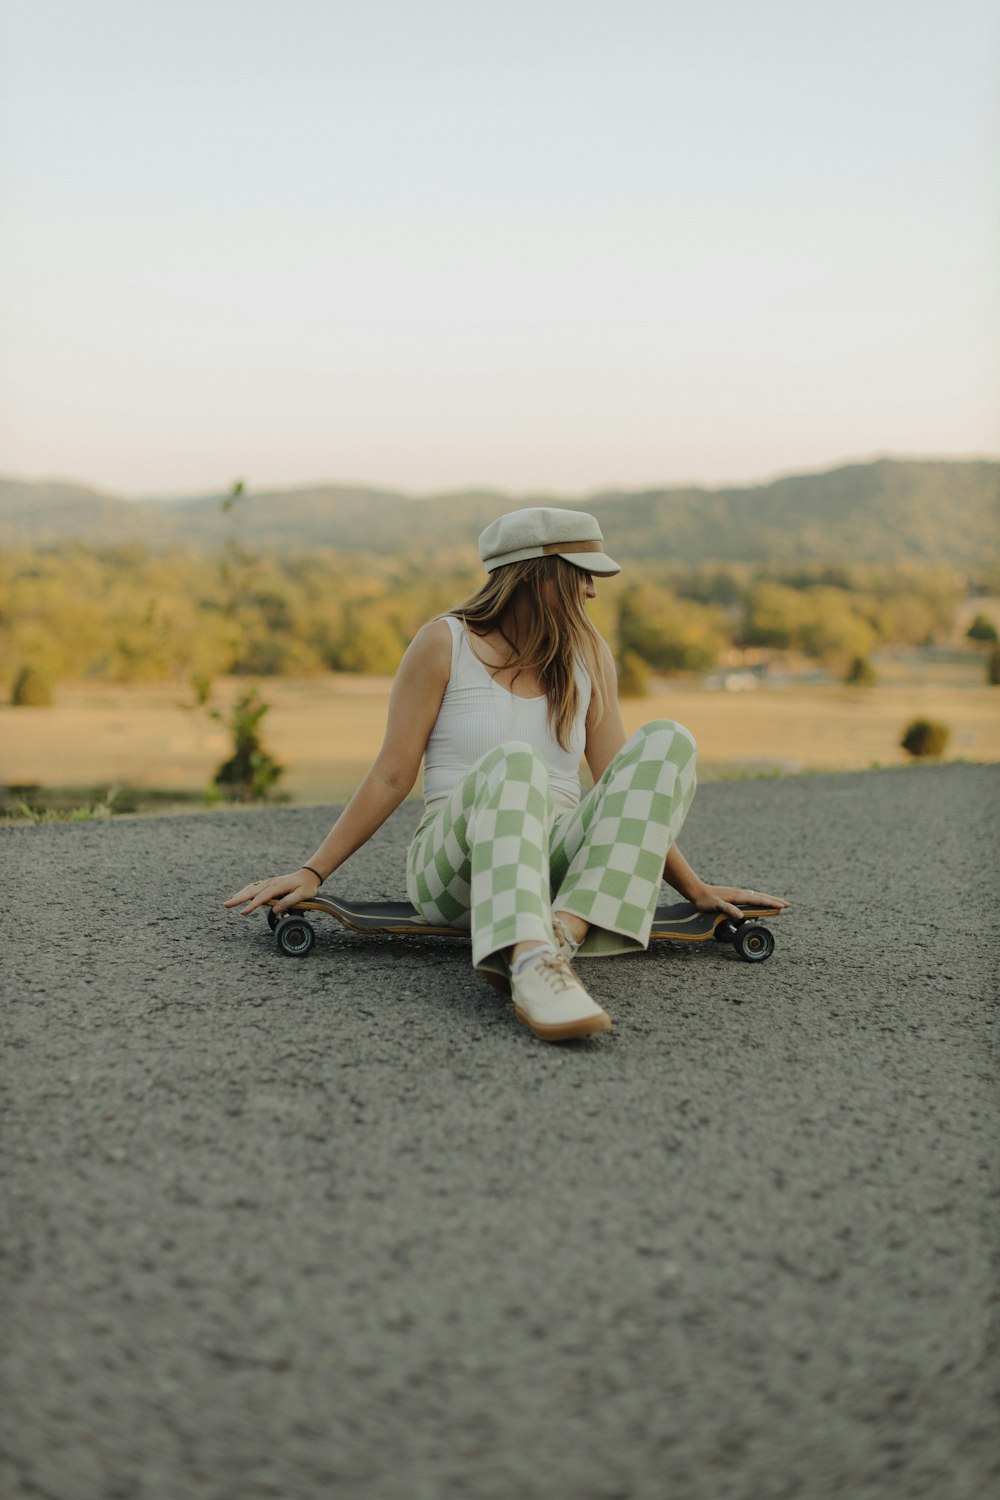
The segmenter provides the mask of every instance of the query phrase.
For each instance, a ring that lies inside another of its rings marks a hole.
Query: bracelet
[[[325,878],[313,866],[305,865],[300,868],[307,870],[315,875],[321,886],[324,882]]]

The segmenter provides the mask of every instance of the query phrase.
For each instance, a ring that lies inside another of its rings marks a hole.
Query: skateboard
[[[349,931],[364,934],[448,938],[469,941],[469,931],[446,926],[437,926],[423,919],[409,903],[383,902],[352,902],[319,895],[296,904],[280,917],[270,908],[266,908],[267,920],[282,954],[303,958],[314,946],[317,934],[308,914],[318,912],[331,916]],[[776,914],[775,908],[739,903],[745,916],[738,922],[719,912],[702,912],[690,903],[660,904],[655,911],[650,940],[693,943],[711,940],[731,945],[740,958],[754,964],[768,959],[774,950],[774,936],[761,920]]]

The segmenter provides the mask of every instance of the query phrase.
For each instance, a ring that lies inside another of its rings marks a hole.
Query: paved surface
[[[996,1473],[997,1078],[990,1056],[998,943],[995,889],[1000,774],[993,768],[951,767],[711,786],[698,793],[683,847],[704,874],[779,890],[795,899],[771,961],[751,967],[715,944],[591,964],[586,973],[617,1021],[608,1037],[558,1048],[535,1042],[449,943],[350,938],[328,923],[309,959],[280,958],[263,922],[222,913],[220,899],[246,878],[299,863],[329,823],[325,810],[278,810],[4,830],[4,1300],[3,1499],[302,1500],[758,1500],[926,1496],[983,1500]],[[407,806],[353,863],[352,888],[370,898],[402,896],[401,856],[417,810]]]

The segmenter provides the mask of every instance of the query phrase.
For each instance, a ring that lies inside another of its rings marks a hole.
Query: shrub
[[[217,771],[213,779],[214,785],[243,801],[264,801],[285,770],[263,747],[259,725],[270,706],[261,700],[255,686],[238,698],[232,709],[228,725],[233,738],[233,754]]]
[[[902,748],[913,757],[939,757],[943,754],[950,735],[950,728],[940,722],[919,718],[912,721],[906,728],[900,743]]]
[[[997,643],[999,638],[997,630],[991,619],[983,613],[978,613],[967,630],[967,638],[976,642]]]
[[[852,660],[845,675],[845,682],[851,685],[872,686],[877,680],[877,675],[869,659],[863,656],[855,656]]]
[[[45,673],[30,666],[23,666],[13,684],[10,703],[14,706],[51,706],[53,699],[53,689],[51,681]]]
[[[993,648],[989,657],[987,667],[987,683],[990,685],[1000,685],[1000,643]]]

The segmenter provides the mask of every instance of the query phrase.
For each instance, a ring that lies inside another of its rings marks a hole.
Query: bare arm
[[[619,704],[616,669],[611,651],[606,642],[601,640],[601,686],[604,698],[604,712],[598,719],[593,702],[587,716],[586,727],[585,757],[595,785],[611,761],[619,752],[627,739]]]
[[[451,653],[451,634],[444,621],[433,621],[420,630],[405,653],[392,688],[385,735],[380,751],[363,781],[320,845],[306,863],[324,879],[336,870],[373,835],[411,791],[448,682]],[[316,894],[320,881],[305,865],[296,872],[247,885],[223,904],[227,907],[241,906],[241,914],[249,914],[266,902],[279,912]]]

